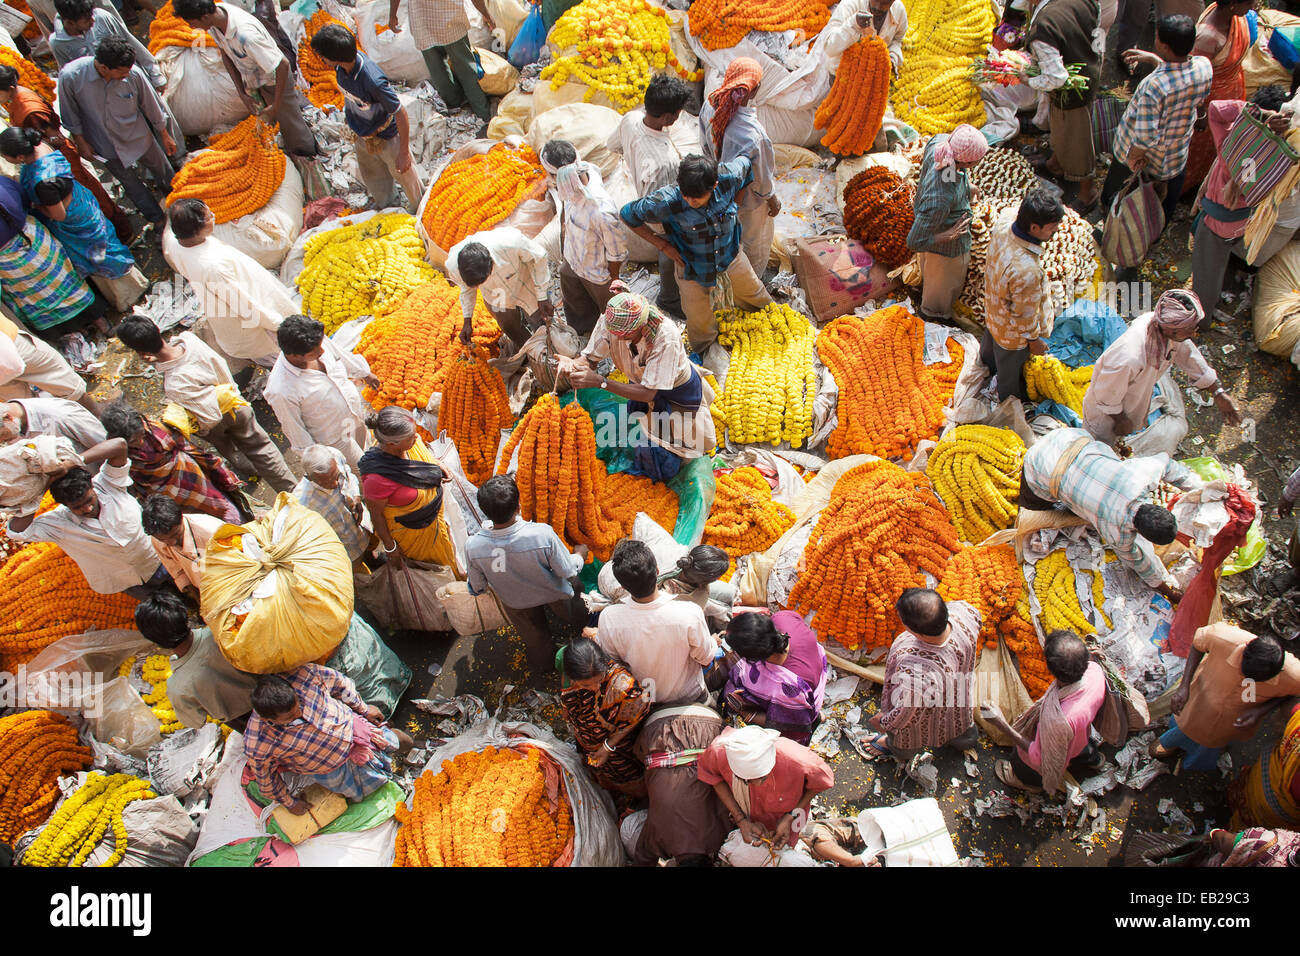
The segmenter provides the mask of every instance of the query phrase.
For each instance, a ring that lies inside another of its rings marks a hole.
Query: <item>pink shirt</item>
[[[1208,103],[1207,112],[1208,125],[1213,138],[1216,151],[1216,158],[1206,179],[1205,198],[1231,209],[1245,208],[1239,199],[1235,202],[1227,201],[1226,193],[1230,179],[1227,168],[1219,154],[1224,139],[1240,115],[1245,105],[1245,100],[1219,100]],[[1218,236],[1227,239],[1234,239],[1244,235],[1249,221],[1249,217],[1233,222],[1221,222],[1207,212],[1205,219],[1207,227]]]
[[[1079,682],[1079,687],[1060,701],[1063,716],[1074,731],[1067,757],[1067,762],[1078,756],[1088,745],[1090,727],[1105,699],[1106,689],[1105,672],[1099,664],[1092,660]],[[1020,756],[1028,766],[1035,770],[1041,770],[1041,747],[1036,736],[1027,753],[1021,752]]]
[[[180,548],[173,548],[155,537],[151,539],[159,559],[180,589],[189,586],[200,589],[206,548],[212,537],[225,522],[218,518],[204,514],[183,514],[181,519],[182,527],[182,543]]]

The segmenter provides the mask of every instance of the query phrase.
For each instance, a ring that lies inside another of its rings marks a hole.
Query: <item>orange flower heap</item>
[[[30,710],[0,718],[0,843],[13,844],[18,836],[42,823],[50,814],[60,793],[57,783],[60,775],[87,769],[92,761],[91,751],[79,743],[77,731],[64,716],[45,710]]]
[[[307,99],[314,105],[323,110],[328,106],[341,111],[344,106],[343,94],[337,83],[335,70],[320,57],[311,46],[310,40],[320,28],[329,22],[347,27],[321,8],[315,12],[305,24],[305,34],[298,46],[298,69],[308,86]]]
[[[825,27],[830,17],[829,8],[831,4],[822,0],[696,0],[690,6],[689,25],[691,33],[698,38],[707,49],[714,50],[734,47],[752,30],[780,33],[789,30],[801,31],[806,39],[811,39]]]
[[[149,27],[148,51],[156,56],[164,47],[189,48],[215,46],[206,31],[192,29],[187,23],[175,15],[171,0],[167,1],[156,13]]]
[[[703,533],[703,543],[720,547],[733,559],[765,551],[794,524],[795,517],[791,509],[773,500],[771,486],[756,468],[745,465],[717,478],[715,496]]]
[[[0,64],[7,65],[18,71],[18,84],[38,93],[47,103],[53,104],[56,97],[56,89],[54,80],[35,64],[11,48],[0,45]]]
[[[980,635],[985,647],[995,648],[999,638],[1006,640],[1009,647],[1021,647],[1026,640],[1038,643],[1034,629],[1027,618],[1028,612],[1026,585],[1013,549],[1010,545],[967,547],[956,553],[945,568],[937,590],[945,601],[965,601],[978,609],[982,616]]]
[[[905,240],[915,218],[910,187],[899,176],[882,166],[871,166],[854,176],[846,186],[843,199],[844,224],[847,235],[862,242],[872,255],[892,269],[904,264],[913,256]]]
[[[817,337],[817,351],[839,387],[836,428],[827,440],[826,450],[832,459],[865,452],[887,458],[912,456],[921,440],[936,439],[944,420],[943,409],[950,400],[963,363],[963,351],[953,338],[947,339],[950,363],[931,365],[924,364],[924,322],[902,306],[880,310],[867,317],[843,316],[823,328]]]
[[[448,364],[439,412],[439,423],[455,444],[466,476],[476,486],[491,478],[501,430],[509,426],[513,419],[505,384],[501,374],[487,364],[488,353],[478,346],[466,351],[462,345],[460,353]]]
[[[506,218],[533,187],[539,187],[545,176],[536,153],[526,145],[513,149],[504,144],[496,144],[486,152],[449,164],[434,184],[426,200],[422,221],[428,235],[442,250],[448,250],[467,236],[491,228]]]
[[[607,475],[605,481],[605,494],[600,504],[601,512],[621,529],[620,537],[631,532],[637,513],[644,512],[660,526],[671,534],[675,528],[679,510],[678,494],[666,485],[640,475],[632,475],[621,472]]]
[[[789,597],[788,606],[802,614],[812,613],[811,625],[823,641],[832,639],[850,649],[888,647],[901,627],[893,606],[906,587],[926,587],[926,573],[939,580],[952,554],[960,547],[955,530],[925,476],[884,461],[872,461],[851,469],[835,483],[828,506],[821,512],[803,555],[804,569]]]
[[[572,815],[564,787],[548,787],[547,778],[560,776],[552,760],[539,749],[525,745],[522,749],[488,747],[478,752],[467,752],[443,762],[440,774],[427,769],[416,781],[413,799],[397,806],[398,827],[394,867],[534,867],[567,865],[572,860],[574,833]]]
[[[843,55],[830,91],[816,111],[815,128],[827,130],[820,143],[840,156],[856,156],[869,151],[880,130],[888,100],[892,67],[887,46],[881,38],[874,35],[855,42]]]
[[[171,192],[165,201],[168,206],[180,198],[202,199],[212,210],[217,223],[230,222],[263,208],[283,182],[286,169],[286,156],[275,144],[276,125],[266,125],[259,117],[249,116],[227,133],[211,137],[208,148],[195,155],[174,177]]]

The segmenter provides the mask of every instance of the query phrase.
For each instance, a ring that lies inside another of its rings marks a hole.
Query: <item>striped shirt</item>
[[[339,482],[333,489],[325,489],[306,477],[302,478],[293,489],[293,497],[306,507],[320,514],[337,534],[347,553],[350,561],[355,561],[362,555],[370,541],[370,533],[361,527],[348,502],[348,498],[360,499],[360,485],[343,455],[336,449],[330,448],[331,454],[339,468]]]
[[[412,36],[416,46],[422,51],[432,47],[449,45],[467,36],[470,24],[463,0],[405,0],[405,6]]]
[[[600,172],[596,167],[583,163],[592,182],[594,199],[585,197],[561,203],[564,229],[563,253],[565,261],[575,274],[588,281],[600,285],[607,285],[611,279],[610,262],[625,262],[629,253],[624,229],[620,220],[617,206],[604,190],[599,181]]]
[[[1126,164],[1129,151],[1135,147],[1146,150],[1147,162],[1143,172],[1156,180],[1170,180],[1185,169],[1197,108],[1209,95],[1213,79],[1213,66],[1206,57],[1194,56],[1185,62],[1163,64],[1140,82],[1122,117],[1114,139],[1112,155]]]

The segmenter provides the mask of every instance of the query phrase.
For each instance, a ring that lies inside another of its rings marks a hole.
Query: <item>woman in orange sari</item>
[[[1196,41],[1192,53],[1210,59],[1213,65],[1213,82],[1207,102],[1245,99],[1245,82],[1242,63],[1250,48],[1249,27],[1245,15],[1254,7],[1254,0],[1237,0],[1229,3],[1214,3],[1207,7],[1198,21]],[[1195,196],[1217,156],[1213,137],[1208,127],[1195,131],[1190,145],[1183,187],[1183,196]]]

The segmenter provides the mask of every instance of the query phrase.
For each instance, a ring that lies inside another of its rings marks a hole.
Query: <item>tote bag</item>
[[[1227,170],[1240,191],[1245,204],[1254,205],[1265,198],[1298,161],[1300,156],[1287,141],[1267,127],[1257,107],[1248,103],[1223,141],[1221,152]]]
[[[1127,268],[1138,266],[1164,229],[1165,217],[1161,201],[1154,184],[1135,174],[1124,186],[1113,201],[1104,225],[1102,241],[1102,251],[1107,260],[1118,267]]]

